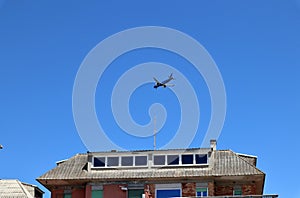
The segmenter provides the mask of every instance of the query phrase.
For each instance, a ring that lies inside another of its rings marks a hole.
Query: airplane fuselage
[[[154,88],[157,88],[161,86],[165,88],[166,88],[166,85],[161,83],[156,83],[154,86]]]

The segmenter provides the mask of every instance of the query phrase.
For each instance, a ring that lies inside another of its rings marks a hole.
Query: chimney
[[[212,151],[216,150],[217,142],[215,139],[211,139],[213,140],[210,140],[210,147]]]

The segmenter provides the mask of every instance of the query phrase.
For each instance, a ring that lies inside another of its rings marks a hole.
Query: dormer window
[[[167,164],[170,165],[179,165],[179,155],[167,155]]]
[[[133,156],[122,156],[121,159],[121,166],[133,166]]]
[[[184,165],[189,164],[193,164],[193,160],[194,156],[193,154],[185,154],[183,155],[182,156],[182,164]]]
[[[119,164],[119,157],[107,157],[107,166],[110,167],[118,166]]]
[[[170,166],[187,166],[204,165],[208,165],[208,154],[185,153],[179,154],[167,152],[166,154],[162,154],[162,152],[155,154],[149,152],[143,155],[139,154],[131,154],[126,153],[127,155],[120,154],[120,156],[115,155],[101,156],[94,156],[92,159],[92,168],[116,168],[114,167],[120,168],[125,167],[123,168],[138,167],[148,167],[155,166],[153,167]]]
[[[195,156],[196,164],[207,164],[207,154],[196,154]]]
[[[94,157],[94,162],[93,163],[94,167],[105,167],[105,157]]]
[[[165,155],[155,155],[154,158],[154,165],[165,165]]]
[[[146,166],[148,161],[148,160],[147,156],[135,156],[135,166]]]

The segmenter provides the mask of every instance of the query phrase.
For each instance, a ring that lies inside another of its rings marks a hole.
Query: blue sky
[[[217,64],[222,76],[226,88],[227,102],[227,113],[225,123],[218,141],[218,149],[230,149],[234,151],[258,156],[258,167],[266,173],[265,193],[277,193],[282,197],[296,198],[300,196],[298,180],[299,175],[298,142],[299,138],[300,100],[300,0],[289,0],[241,1],[237,0],[219,1],[112,1],[104,3],[97,1],[36,1],[0,0],[0,119],[0,143],[5,147],[0,152],[0,178],[16,178],[22,181],[39,185],[34,179],[56,166],[54,162],[88,151],[77,133],[72,112],[72,92],[76,74],[84,58],[98,43],[109,36],[126,29],[142,26],[163,26],[179,30],[191,36],[204,46]],[[170,138],[178,126],[179,112],[178,102],[169,89],[154,91],[149,83],[134,92],[131,102],[133,118],[141,125],[150,121],[146,114],[148,105],[157,100],[164,104],[169,112],[164,134],[158,137],[158,144],[162,144]],[[171,65],[185,62],[169,52],[138,50],[117,60],[114,64],[135,64],[148,61],[164,62]],[[203,79],[184,67],[177,66],[179,71],[183,67],[191,82],[198,82],[201,105],[201,114],[200,129],[206,130],[210,116],[209,95]],[[108,111],[105,101],[101,94],[114,83],[113,79],[122,72],[111,65],[98,84],[96,95],[96,112]],[[110,137],[119,144],[125,144],[118,137],[118,129],[107,123],[104,127]],[[203,134],[199,131],[190,147],[198,147],[201,143]],[[126,139],[132,144],[126,149],[139,149],[138,140]],[[152,147],[152,143],[147,139],[140,149]]]

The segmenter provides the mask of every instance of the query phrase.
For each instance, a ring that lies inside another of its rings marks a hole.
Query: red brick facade
[[[233,195],[233,186],[225,185],[219,185],[215,187],[215,194],[216,196],[227,195]]]
[[[85,198],[85,189],[73,189],[72,192],[72,198]]]
[[[85,189],[85,197],[92,197],[92,186],[91,185],[87,185]]]
[[[196,194],[196,183],[182,183],[182,196],[184,197],[188,197],[195,196]]]
[[[208,192],[208,196],[228,196],[233,195],[234,190],[236,186],[240,187],[243,195],[253,195],[257,194],[256,191],[256,187],[254,183],[239,185],[234,184],[236,183],[229,182],[226,184],[217,184],[212,181],[203,183],[207,183]],[[63,198],[65,192],[72,194],[72,198],[92,198],[92,185],[86,185],[85,188],[74,188],[71,190],[53,190],[51,193],[51,198]],[[116,184],[108,184],[103,186],[103,194],[104,198],[111,198],[115,197],[122,198],[127,198],[127,192],[124,188],[122,191],[122,187],[126,188],[128,185]],[[183,197],[191,197],[196,196],[196,192],[197,186],[196,182],[190,182],[188,183],[181,183],[181,192]],[[144,184],[144,190],[145,198],[155,198],[155,184]]]
[[[51,198],[64,198],[64,190],[52,190],[51,193]]]
[[[256,186],[253,184],[249,184],[251,185],[243,185],[242,187],[242,191],[243,195],[251,195],[255,194],[256,190]]]
[[[126,198],[127,193],[126,191],[121,189],[122,187],[126,187],[126,185],[104,185],[103,188],[103,197],[107,197],[109,198],[111,197]]]
[[[214,196],[215,194],[215,187],[214,182],[208,182],[208,196]]]
[[[213,194],[209,194],[210,196],[214,195],[216,196],[233,195],[234,189],[235,184],[228,184],[226,185],[222,184],[220,185],[216,185],[214,189],[215,191],[215,193]],[[241,184],[242,195],[257,195],[256,188],[255,184],[243,184],[242,186]]]
[[[145,198],[155,198],[155,184],[145,184],[144,188]]]

